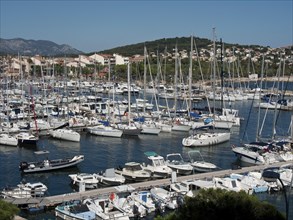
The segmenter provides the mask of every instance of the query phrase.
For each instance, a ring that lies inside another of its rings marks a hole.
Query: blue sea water
[[[155,151],[160,155],[165,156],[170,153],[180,152],[187,159],[188,152],[192,148],[183,147],[181,143],[182,139],[190,134],[191,132],[183,132],[161,133],[157,136],[149,135],[139,135],[138,137],[116,138],[94,136],[82,131],[80,143],[69,142],[53,139],[49,137],[41,137],[36,149],[0,146],[0,189],[9,186],[15,186],[21,181],[33,182],[40,181],[47,185],[49,195],[53,195],[69,193],[74,190],[70,184],[69,174],[81,172],[93,173],[101,171],[111,167],[116,167],[130,161],[147,162],[144,152],[149,151]],[[239,164],[231,150],[231,145],[238,145],[242,142],[246,143],[255,140],[258,114],[258,108],[252,107],[253,102],[250,100],[240,102],[226,103],[227,107],[231,107],[239,110],[239,116],[243,118],[240,127],[232,129],[231,140],[226,143],[211,147],[204,147],[198,148],[205,159],[217,165],[223,169],[230,169]],[[85,160],[80,164],[77,167],[55,172],[36,174],[28,174],[22,175],[18,169],[18,166],[21,161],[34,161],[38,159],[34,153],[35,150],[48,150],[50,159],[69,157],[77,154],[81,154],[85,155]],[[277,115],[278,119],[276,125],[277,134],[286,136],[290,134],[289,128],[291,119],[291,112],[281,111]],[[266,118],[263,128],[263,136],[268,137],[272,135],[273,129],[273,120],[276,114],[272,111],[261,110],[261,119]],[[260,199],[270,202],[283,212],[285,211],[285,204],[282,192],[271,195],[265,194],[258,195]],[[24,215],[29,219],[55,219],[53,211],[36,215]],[[195,103],[193,107],[203,107],[207,105],[204,101],[200,103]],[[291,190],[290,202],[293,206],[293,194]],[[290,209],[290,216],[293,216],[293,209]],[[219,101],[215,103],[219,106]]]

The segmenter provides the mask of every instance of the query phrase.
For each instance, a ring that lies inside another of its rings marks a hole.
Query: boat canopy
[[[144,153],[147,157],[154,156],[158,156],[158,154],[156,152],[152,151],[148,151]]]

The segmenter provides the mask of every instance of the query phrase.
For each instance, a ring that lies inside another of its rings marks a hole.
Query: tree
[[[196,197],[190,198],[186,197],[185,202],[177,211],[165,217],[157,217],[156,220],[179,220],[183,219],[202,220],[202,219],[209,220],[223,219],[228,220],[247,220],[245,219],[254,220],[284,220],[285,216],[281,213],[273,206],[266,202],[262,202],[255,196],[249,195],[243,191],[239,192],[228,191],[220,189],[210,189],[206,190],[202,189]]]
[[[17,206],[10,203],[8,203],[2,200],[0,200],[0,220],[8,220],[13,219],[15,215],[19,212],[19,210]]]

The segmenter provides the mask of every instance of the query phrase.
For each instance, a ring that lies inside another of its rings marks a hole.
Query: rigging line
[[[251,104],[248,116],[245,127],[244,131],[241,142],[243,140],[246,135],[247,137],[247,131],[246,133],[248,126],[248,124],[250,117],[253,107],[253,102],[254,104],[255,97],[257,90],[258,89],[255,89],[252,102],[251,103]]]
[[[291,75],[291,73],[288,77],[285,87],[286,88],[282,91],[283,95],[282,93],[282,98],[284,101],[285,93],[287,90],[289,82]],[[280,116],[281,112],[282,111],[278,111],[278,113],[276,117],[276,124]],[[290,125],[289,128],[291,125],[290,123]],[[289,130],[288,131],[289,133]]]

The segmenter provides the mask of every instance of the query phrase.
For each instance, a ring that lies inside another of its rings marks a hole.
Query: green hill
[[[175,48],[176,44],[177,44],[178,51],[185,50],[190,51],[190,47],[191,41],[190,37],[178,37],[174,38],[165,38],[152,41],[148,41],[141,43],[134,44],[130,45],[122,46],[106,50],[100,51],[97,53],[104,54],[112,54],[117,53],[124,56],[132,56],[138,54],[143,54],[144,46],[145,45],[146,46],[148,51],[151,52],[156,52],[163,53],[165,50],[169,52],[172,52],[173,48]],[[211,48],[208,46],[213,44],[214,43],[210,40],[205,38],[194,37],[195,42],[198,49],[205,48]],[[256,45],[244,45],[225,43],[226,48],[227,47],[233,47],[252,48],[260,47],[262,46]]]

